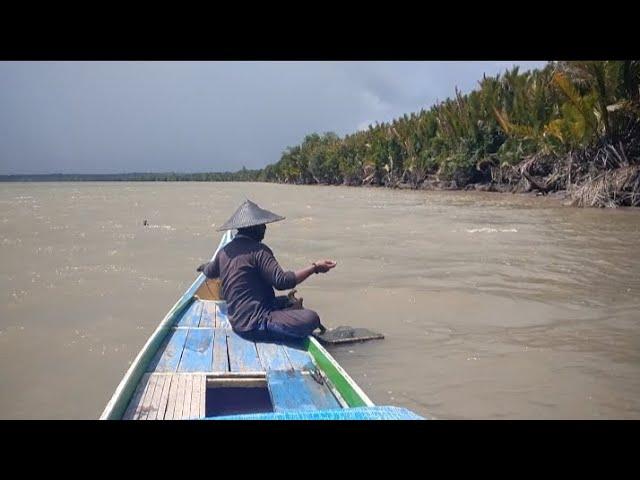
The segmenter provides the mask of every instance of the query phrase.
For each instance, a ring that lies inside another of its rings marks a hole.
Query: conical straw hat
[[[247,199],[236,211],[217,231],[221,231],[248,227],[275,222],[285,219],[285,217],[276,214],[267,210],[261,208],[256,204]]]

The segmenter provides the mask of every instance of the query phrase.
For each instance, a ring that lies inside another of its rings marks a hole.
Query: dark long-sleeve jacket
[[[229,318],[234,330],[238,332],[246,332],[259,329],[267,319],[270,312],[275,308],[275,296],[274,289],[281,290],[292,289],[296,284],[295,272],[282,270],[269,247],[247,236],[239,234],[229,243],[219,251],[214,260],[206,265],[203,272],[207,278],[220,278],[222,295],[227,303]]]

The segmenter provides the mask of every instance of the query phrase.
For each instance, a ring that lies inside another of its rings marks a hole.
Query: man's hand
[[[326,259],[325,260],[321,260],[314,262],[314,263],[316,267],[316,271],[319,273],[325,273],[336,266],[337,265],[335,261]]]
[[[320,260],[305,268],[295,272],[296,280],[296,285],[299,285],[301,283],[311,275],[315,273],[325,273],[336,266],[336,262],[332,260]]]

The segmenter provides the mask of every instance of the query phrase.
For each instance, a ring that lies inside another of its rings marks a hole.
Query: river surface
[[[375,188],[324,187],[237,183],[0,183],[0,418],[97,419],[129,365],[159,322],[194,279],[196,266],[209,259],[221,236],[214,228],[223,223],[246,197],[287,218],[268,227],[266,240],[284,269],[298,269],[317,259],[334,258],[339,265],[326,275],[315,275],[297,288],[307,307],[317,310],[326,326],[361,326],[385,333],[386,339],[329,349],[332,354],[377,404],[404,406],[417,412],[445,419],[640,419],[640,211],[567,208],[553,199],[494,193],[401,191]]]

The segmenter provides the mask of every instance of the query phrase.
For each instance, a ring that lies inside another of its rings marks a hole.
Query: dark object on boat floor
[[[313,336],[319,341],[324,344],[337,344],[359,342],[376,339],[383,339],[385,335],[363,328],[357,328],[346,326],[339,326],[320,333],[314,333]]]

